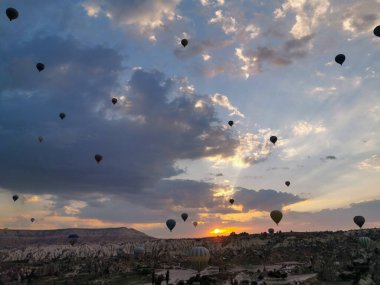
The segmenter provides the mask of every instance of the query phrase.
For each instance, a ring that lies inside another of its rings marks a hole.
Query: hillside
[[[69,234],[75,233],[79,235],[78,243],[95,244],[99,244],[112,242],[113,243],[117,243],[138,241],[153,240],[154,238],[147,235],[134,229],[122,227],[122,228],[87,229],[76,228],[70,229],[44,230],[10,230],[12,229],[3,230],[0,234],[0,244],[1,248],[9,248],[42,245],[44,246],[49,245],[66,245],[68,242],[67,238]]]

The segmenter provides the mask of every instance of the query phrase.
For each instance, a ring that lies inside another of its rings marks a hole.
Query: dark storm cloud
[[[297,202],[305,200],[298,196],[284,192],[279,192],[270,189],[266,190],[257,190],[259,191],[244,189],[246,188],[237,188],[238,190],[234,196],[235,202],[243,205],[243,211],[248,211],[252,209],[264,211],[270,211],[276,209],[280,209],[284,206]]]
[[[231,137],[231,133],[222,127],[213,106],[205,104],[203,108],[195,108],[196,101],[203,98],[199,96],[168,98],[174,89],[175,81],[166,77],[163,73],[156,71],[148,72],[136,69],[127,85],[127,92],[119,85],[118,76],[124,70],[120,63],[122,58],[115,50],[98,47],[91,48],[82,46],[72,39],[61,39],[56,37],[37,39],[0,51],[6,55],[1,72],[0,123],[1,128],[0,137],[2,144],[0,151],[0,186],[13,191],[33,193],[49,193],[59,195],[68,199],[78,199],[82,195],[93,193],[134,193],[154,187],[158,181],[183,172],[174,166],[176,159],[196,159],[214,155],[229,156],[233,154],[238,142]],[[128,104],[119,103],[114,106],[110,103],[111,92],[126,96]],[[36,61],[44,62],[47,68],[39,74],[34,65]],[[98,165],[93,158],[96,153],[103,154],[103,161]],[[59,112],[65,112],[67,117],[61,121],[58,116]],[[36,142],[39,135],[45,137],[42,143]],[[109,116],[118,118],[111,120]]]

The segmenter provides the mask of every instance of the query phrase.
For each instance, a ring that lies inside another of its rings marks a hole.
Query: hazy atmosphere
[[[380,0],[326,0],[244,1],[215,0],[63,1],[13,1],[1,0],[0,11],[16,6],[20,17],[10,22],[3,11],[0,23],[0,227],[12,229],[36,229],[129,227],[158,238],[202,237],[235,232],[261,233],[271,227],[283,231],[347,230],[357,228],[351,219],[357,215],[365,216],[367,228],[380,227],[380,146],[380,102],[379,91],[380,39],[372,33],[380,23]],[[284,216],[278,228],[269,215],[272,210],[281,210]],[[166,219],[174,219],[178,223],[171,233],[165,225]],[[334,61],[337,54],[345,54],[342,66]],[[35,67],[39,61],[46,67],[40,73]],[[190,216],[185,223],[180,217],[184,211]],[[97,153],[103,157],[99,163],[93,158]],[[278,136],[275,145],[270,140],[270,136]],[[189,41],[185,48],[180,41],[185,38]],[[20,197],[15,203],[11,197],[16,194]]]

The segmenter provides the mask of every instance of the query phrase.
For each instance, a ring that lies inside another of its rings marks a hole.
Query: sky
[[[14,229],[31,229],[132,227],[154,237],[167,238],[199,237],[236,232],[260,233],[272,227],[284,231],[347,230],[357,228],[352,219],[356,215],[364,215],[367,228],[380,226],[380,147],[380,99],[379,95],[380,39],[373,34],[373,29],[380,24],[380,0],[331,0],[237,1],[219,0],[51,1],[2,0],[0,23],[0,157],[0,227]],[[269,217],[270,210],[281,210],[284,215],[278,227]],[[20,15],[15,21],[9,21],[4,11],[9,7],[15,7]],[[172,233],[165,226],[166,219],[175,219],[177,224]],[[334,61],[335,56],[342,53],[347,57],[342,66]],[[43,62],[46,68],[39,73],[34,65]],[[94,160],[94,154],[101,154],[104,158],[99,164]],[[273,134],[279,138],[274,146],[268,139]],[[180,43],[184,37],[190,42],[185,48]],[[190,215],[184,223],[180,215],[185,212]],[[15,193],[21,197],[15,203],[11,198]],[[114,106],[110,101],[113,97],[119,100]],[[63,121],[59,117],[60,112],[67,114]]]

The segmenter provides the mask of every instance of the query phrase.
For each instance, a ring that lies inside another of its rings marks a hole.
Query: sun
[[[226,232],[227,231],[223,229],[219,229],[217,228],[213,230],[209,233],[214,234],[221,234]]]

